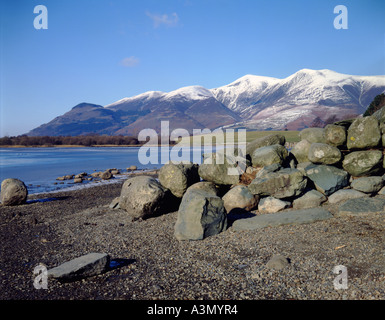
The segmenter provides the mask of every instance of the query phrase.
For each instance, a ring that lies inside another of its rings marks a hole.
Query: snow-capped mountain
[[[331,117],[341,119],[362,114],[377,94],[385,92],[385,76],[357,76],[341,74],[327,69],[320,70],[303,69],[284,79],[252,75],[246,75],[225,86],[209,89],[199,86],[184,87],[170,92],[151,91],[117,101],[104,107],[96,105],[80,104],[65,114],[31,131],[27,135],[69,135],[95,133],[100,134],[120,134],[135,135],[145,128],[160,130],[160,120],[170,120],[170,129],[183,128],[192,133],[192,129],[214,129],[220,127],[244,127],[262,130],[297,130],[307,127],[317,118],[324,121]]]

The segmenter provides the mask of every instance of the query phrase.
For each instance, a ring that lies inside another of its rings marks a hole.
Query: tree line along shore
[[[0,147],[5,148],[30,147],[103,147],[101,146],[110,147],[118,146],[121,147],[136,147],[141,146],[147,142],[139,141],[135,136],[121,136],[93,135],[71,136],[33,136],[21,135],[19,136],[5,136],[0,138]],[[280,133],[286,137],[286,141],[291,142],[296,142],[299,140],[298,135],[299,131],[251,131],[247,130],[247,142],[248,142],[261,137],[276,133]],[[178,142],[173,141],[169,141],[170,146],[175,144]],[[159,138],[159,142],[161,145],[160,136]],[[237,132],[236,134],[235,139],[237,139]]]

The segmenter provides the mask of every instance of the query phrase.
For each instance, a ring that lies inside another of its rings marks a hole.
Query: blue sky
[[[329,69],[342,73],[360,75],[374,75],[385,74],[385,0],[317,0],[313,1],[287,0],[260,0],[66,0],[1,0],[0,62],[0,136],[22,134],[66,112],[79,103],[84,102],[106,105],[121,99],[152,90],[171,91],[184,86],[199,85],[209,88],[225,85],[246,74],[251,74],[284,78],[303,68],[318,69]],[[333,23],[335,18],[334,7],[341,4],[348,8],[348,29],[335,29]],[[48,29],[35,30],[33,22],[38,15],[33,12],[36,5],[45,5],[48,11]]]

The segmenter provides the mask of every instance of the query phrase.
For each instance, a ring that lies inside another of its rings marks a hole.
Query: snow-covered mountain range
[[[160,132],[160,122],[167,119],[170,123],[170,129],[183,128],[192,133],[192,129],[239,127],[243,127],[261,130],[298,130],[309,126],[317,118],[325,121],[329,118],[342,119],[362,114],[377,94],[385,92],[385,76],[357,76],[342,74],[326,69],[320,70],[303,69],[286,78],[282,79],[251,75],[246,75],[227,85],[212,89],[207,89],[201,86],[184,87],[171,92],[149,91],[136,96],[122,99],[106,106],[83,103],[76,106],[68,112],[29,132],[30,136],[47,135],[76,135],[93,133],[115,135],[137,135],[142,129],[150,128]]]

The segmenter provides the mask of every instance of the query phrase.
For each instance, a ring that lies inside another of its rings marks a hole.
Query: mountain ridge
[[[83,134],[136,135],[143,129],[150,128],[159,132],[161,120],[170,120],[170,129],[183,128],[192,133],[192,129],[242,127],[260,130],[299,130],[309,126],[316,117],[324,120],[333,116],[338,119],[351,115],[358,115],[363,113],[376,95],[385,92],[385,76],[360,76],[343,74],[327,69],[318,70],[302,69],[283,79],[248,74],[224,86],[208,89],[198,85],[183,87],[169,92],[155,91],[148,91],[138,95],[121,99],[105,106],[83,103],[74,107],[68,112],[30,131],[27,135],[35,136],[42,135],[79,135]]]

